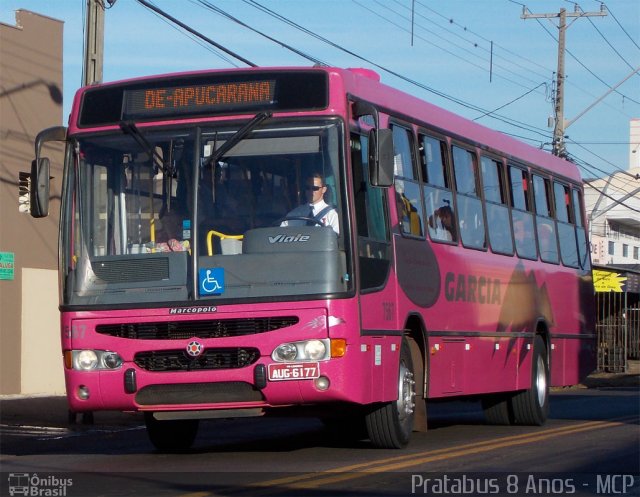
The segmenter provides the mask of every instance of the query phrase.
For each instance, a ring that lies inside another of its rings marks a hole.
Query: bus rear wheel
[[[531,387],[527,390],[517,393],[512,399],[513,418],[514,424],[539,426],[544,424],[548,416],[549,410],[549,384],[550,376],[546,344],[540,335],[536,335],[534,342],[534,348],[532,372]]]
[[[403,339],[401,345],[398,378],[398,392],[396,401],[388,402],[374,407],[365,417],[367,431],[372,444],[379,448],[395,449],[405,447],[409,441],[413,428],[415,405],[414,401],[416,396],[415,389],[414,370],[411,355],[407,341]]]
[[[513,423],[513,418],[511,410],[511,394],[492,394],[483,397],[481,402],[487,424],[494,425],[509,425]]]
[[[166,452],[181,452],[190,449],[194,442],[199,428],[199,419],[175,420],[157,420],[151,412],[145,412],[145,422],[148,436],[151,442],[159,451]]]

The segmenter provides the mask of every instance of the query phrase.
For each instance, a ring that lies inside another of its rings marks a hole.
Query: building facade
[[[628,359],[640,359],[640,119],[632,119],[630,129],[629,168],[624,171],[618,171],[607,178],[585,180],[585,205],[589,223],[592,259],[594,267],[594,282],[596,290],[598,350],[598,370],[621,372],[626,370]]]
[[[624,171],[619,171],[606,178],[585,180],[585,204],[590,230],[590,237],[592,248],[592,260],[595,265],[613,265],[640,264],[640,167],[635,167]]]
[[[57,271],[57,247],[63,148],[45,147],[44,152],[52,161],[51,177],[52,193],[49,218],[33,219],[28,212],[29,173],[34,154],[34,144],[37,133],[45,128],[62,124],[63,22],[23,10],[17,10],[15,25],[0,24],[0,394],[50,394],[65,393],[60,344]]]

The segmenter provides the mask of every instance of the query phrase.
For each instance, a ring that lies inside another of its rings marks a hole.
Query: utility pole
[[[86,20],[84,53],[83,84],[85,86],[102,82],[103,76],[104,31],[104,0],[86,0]]]
[[[574,18],[598,16],[606,16],[607,14],[603,3],[599,12],[586,12],[579,10],[577,4],[573,13],[567,13],[565,9],[560,9],[560,13],[532,14],[524,5],[523,10],[522,19],[536,19],[543,18],[550,19],[559,18],[558,29],[559,29],[558,44],[557,79],[554,111],[555,115],[553,146],[553,154],[558,156],[565,157],[566,153],[564,139],[565,122],[564,121],[564,96],[566,29],[572,24],[567,25],[567,17]]]

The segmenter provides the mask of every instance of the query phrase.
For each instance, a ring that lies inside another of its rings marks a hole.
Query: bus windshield
[[[309,298],[348,291],[351,280],[344,240],[348,239],[345,233],[341,179],[343,132],[339,121],[295,121],[262,123],[256,119],[250,129],[242,129],[246,124],[174,128],[139,128],[129,123],[116,132],[78,136],[71,144],[66,173],[61,237],[63,305],[109,304],[171,302],[177,305],[196,300],[268,299],[274,297]],[[311,203],[317,202],[314,213]]]

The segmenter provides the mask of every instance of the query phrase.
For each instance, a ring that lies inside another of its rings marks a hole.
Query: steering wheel
[[[313,222],[315,225],[324,226],[321,221],[315,218],[304,216],[286,216],[274,222],[274,226],[280,226],[280,224],[284,221],[298,220],[308,222]]]

